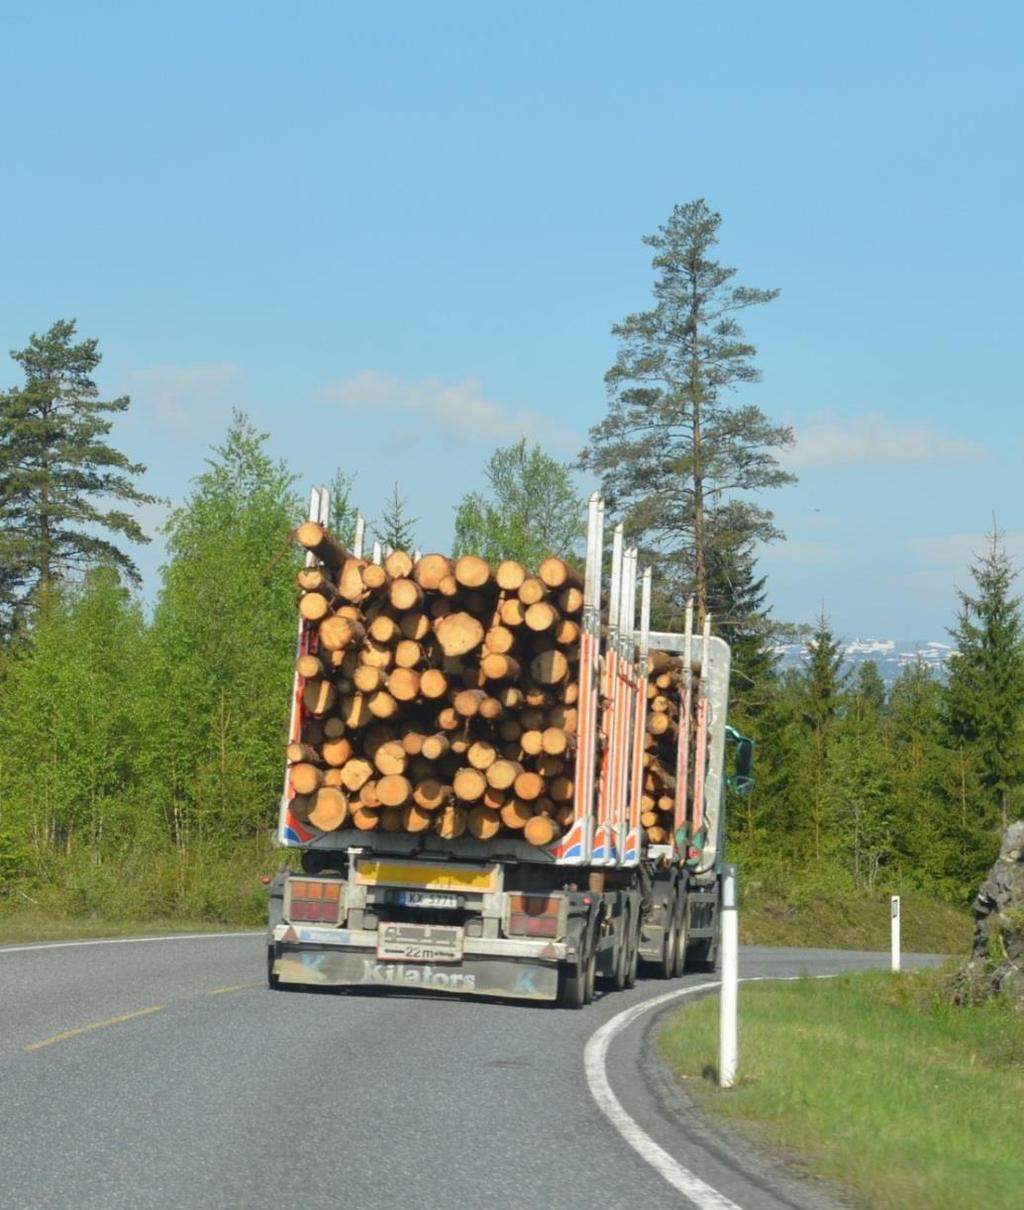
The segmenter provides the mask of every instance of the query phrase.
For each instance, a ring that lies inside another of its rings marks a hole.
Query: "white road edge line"
[[[606,1057],[609,1046],[614,1037],[644,1014],[668,1002],[719,987],[719,980],[665,993],[620,1012],[597,1030],[587,1042],[584,1053],[584,1068],[589,1089],[598,1107],[628,1144],[671,1185],[701,1210],[742,1210],[738,1205],[725,1197],[676,1160],[647,1134],[624,1109],[612,1090],[606,1073]]]
[[[193,940],[202,940],[260,936],[264,935],[264,930],[252,931],[213,933],[201,933],[144,937],[129,937],[18,945],[0,948],[0,954],[8,954],[42,950],[116,944],[132,944],[158,942]]]
[[[728,1199],[675,1159],[647,1134],[624,1109],[611,1088],[606,1069],[606,1057],[611,1041],[640,1016],[668,1002],[720,987],[720,979],[661,994],[617,1014],[597,1030],[587,1042],[584,1052],[585,1076],[591,1093],[598,1107],[628,1144],[671,1185],[689,1199],[700,1210],[743,1210],[740,1206]],[[780,981],[796,981],[807,976],[750,976],[742,978],[738,982]],[[835,978],[835,974],[808,976],[820,979]]]

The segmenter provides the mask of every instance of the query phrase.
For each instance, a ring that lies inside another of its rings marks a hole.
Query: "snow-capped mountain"
[[[858,665],[869,660],[874,661],[883,680],[890,683],[896,679],[904,666],[919,662],[930,668],[938,679],[944,677],[947,662],[954,649],[951,643],[933,640],[856,639],[843,643],[843,651],[847,669],[854,671]],[[806,646],[802,643],[780,644],[776,649],[781,658],[781,668],[799,668],[806,662]]]

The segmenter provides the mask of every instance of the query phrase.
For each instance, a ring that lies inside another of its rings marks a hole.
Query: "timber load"
[[[555,843],[573,820],[583,585],[580,575],[561,558],[547,558],[534,570],[511,560],[492,565],[477,556],[412,555],[396,549],[378,562],[354,557],[321,525],[310,520],[295,531],[300,544],[314,556],[297,574],[298,608],[303,623],[296,669],[299,735],[288,747],[290,805],[297,818],[324,832],[344,828],[417,834],[432,831],[445,840],[467,835],[486,840],[512,835],[539,847]]]
[[[649,843],[659,845],[672,844],[675,827],[679,746],[689,742],[689,737],[680,735],[680,705],[683,686],[682,660],[665,652],[655,651],[648,656],[647,707],[644,748],[640,823],[644,829]]]

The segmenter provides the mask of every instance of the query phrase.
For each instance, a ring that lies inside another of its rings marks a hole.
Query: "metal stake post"
[[[737,1011],[738,991],[738,923],[737,868],[735,864],[725,864],[722,873],[721,928],[721,968],[719,1084],[723,1088],[733,1087],[736,1075],[738,1051]]]

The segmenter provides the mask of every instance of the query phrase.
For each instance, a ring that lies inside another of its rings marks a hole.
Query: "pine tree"
[[[330,513],[329,528],[346,549],[351,550],[354,543],[356,520],[358,510],[352,502],[352,492],[355,476],[338,469],[335,474],[330,487]]]
[[[766,578],[758,575],[752,544],[733,545],[713,544],[708,553],[709,605],[715,633],[729,643],[732,657],[730,684],[730,714],[744,725],[749,725],[765,707],[776,687],[778,658],[775,648],[778,639],[786,629],[773,621],[766,603]],[[655,613],[656,625],[671,629],[678,625],[678,611],[675,607],[667,611],[662,607]]]
[[[407,516],[407,501],[400,495],[399,486],[396,480],[393,489],[393,494],[386,505],[380,521],[376,529],[376,535],[385,548],[405,551],[411,553],[416,545],[413,528],[418,518]]]
[[[769,511],[747,499],[745,494],[790,483],[794,477],[779,467],[774,451],[791,443],[791,430],[771,424],[757,406],[732,402],[730,391],[758,380],[754,346],[746,341],[735,314],[749,307],[770,302],[778,292],[732,285],[736,271],[710,259],[722,219],[701,200],[676,206],[666,225],[643,241],[655,249],[655,308],[628,316],[612,330],[620,342],[618,357],[606,376],[610,407],[606,418],[591,430],[591,442],[579,462],[599,474],[608,507],[624,521],[626,535],[658,558],[658,579],[671,599],[680,602],[695,594],[699,623],[711,605],[711,550],[749,550],[754,542],[780,537]]]
[[[964,898],[959,858],[957,810],[950,810],[950,796],[944,787],[958,782],[955,756],[944,747],[941,713],[943,689],[927,665],[920,661],[903,667],[889,694],[886,725],[893,757],[892,802],[899,879],[903,883],[953,900]]]
[[[970,566],[977,593],[958,591],[960,607],[956,626],[949,631],[957,646],[949,664],[949,676],[944,697],[945,724],[953,747],[969,750],[974,757],[987,807],[985,820],[978,821],[982,829],[1006,828],[1011,810],[1018,807],[1024,782],[1024,733],[1022,729],[1022,703],[1024,699],[1024,638],[1019,599],[1010,592],[1017,573],[1005,549],[1001,533],[995,527],[989,537],[989,551]]]
[[[484,468],[490,492],[466,494],[456,511],[454,554],[476,554],[494,563],[513,558],[534,569],[547,556],[571,557],[584,533],[584,503],[572,482],[570,468],[548,456],[536,443],[530,449],[524,439],[510,446],[497,448]]]
[[[829,840],[836,864],[840,865],[858,888],[872,888],[893,865],[896,852],[892,787],[893,764],[884,723],[885,686],[873,661],[867,661],[859,666],[827,756],[831,784],[832,816]]]
[[[835,733],[834,723],[839,712],[844,684],[842,645],[831,630],[823,610],[806,648],[807,665],[802,678],[804,690],[803,713],[810,744],[811,767],[810,771],[811,791],[809,799],[809,812],[813,830],[814,858],[821,861],[826,847],[826,832],[834,803],[833,783],[831,776],[831,751]]]
[[[10,355],[24,370],[25,384],[0,393],[0,564],[5,569],[0,582],[0,605],[14,611],[33,593],[45,612],[55,581],[68,572],[103,562],[115,566],[133,580],[139,580],[134,561],[106,535],[119,536],[136,544],[149,541],[134,516],[110,503],[138,506],[156,500],[138,489],[132,479],[145,471],[104,441],[113,425],[105,416],[127,411],[128,396],[102,401],[92,377],[101,359],[95,338],[74,343],[75,321],[59,320],[42,336],[33,334],[27,347]]]

